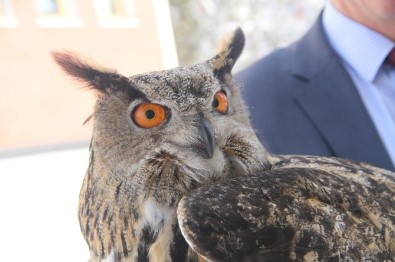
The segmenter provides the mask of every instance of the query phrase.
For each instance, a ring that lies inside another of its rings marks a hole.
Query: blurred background
[[[234,70],[238,71],[276,48],[284,46],[300,37],[314,21],[324,4],[324,0],[143,0],[0,0],[0,204],[2,208],[0,219],[0,245],[3,251],[1,261],[87,261],[89,255],[87,247],[80,233],[77,218],[77,207],[79,191],[88,162],[88,148],[91,126],[82,124],[92,111],[95,96],[64,75],[53,62],[50,54],[54,51],[71,50],[99,64],[128,76],[148,71],[161,70],[203,61],[213,56],[221,37],[239,26],[244,30],[247,40],[245,50]]]

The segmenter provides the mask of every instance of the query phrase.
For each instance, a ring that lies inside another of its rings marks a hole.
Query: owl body
[[[229,176],[239,176],[255,170],[263,169],[266,161],[265,151],[259,143],[250,126],[245,106],[239,98],[239,91],[230,76],[230,72],[243,47],[244,36],[240,29],[215,57],[201,64],[169,70],[137,75],[127,78],[114,72],[100,70],[83,62],[71,53],[58,53],[54,55],[55,59],[68,73],[98,92],[98,97],[93,116],[93,132],[90,150],[90,164],[81,190],[79,208],[79,218],[82,232],[91,251],[91,260],[96,261],[183,261],[187,258],[188,246],[180,232],[177,221],[176,208],[183,195],[198,187]]]
[[[395,261],[395,173],[354,161],[328,157],[291,155],[277,156],[268,156],[270,168],[244,177],[226,179],[198,189],[184,197],[179,204],[178,210],[180,227],[190,246],[202,256],[210,261],[288,261],[293,262],[318,261],[387,261]]]
[[[89,247],[92,261],[196,261],[203,258],[209,261],[323,261],[340,258],[357,260],[376,258],[391,260],[395,251],[394,214],[395,174],[365,164],[327,158],[300,156],[275,156],[268,154],[257,138],[250,124],[247,109],[241,97],[239,85],[232,79],[231,71],[244,46],[244,33],[238,28],[224,43],[218,54],[211,59],[196,65],[136,75],[128,78],[112,71],[100,69],[86,63],[71,53],[54,53],[54,59],[68,74],[85,84],[97,93],[97,101],[92,115],[93,131],[90,149],[90,163],[81,188],[78,216],[82,233]],[[333,213],[339,214],[339,220],[327,218]],[[340,188],[349,182],[349,188]],[[349,215],[346,223],[344,214]],[[382,209],[383,204],[389,207]]]

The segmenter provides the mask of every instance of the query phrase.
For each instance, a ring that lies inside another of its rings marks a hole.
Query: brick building
[[[0,0],[0,146],[0,150],[15,148],[28,147],[88,140],[91,131],[90,126],[82,126],[83,121],[87,118],[92,110],[94,98],[92,93],[80,89],[76,83],[67,78],[51,60],[50,52],[56,50],[70,50],[78,52],[100,64],[128,75],[154,70],[160,70],[177,66],[177,58],[167,0],[89,0],[85,1],[69,0],[38,0],[34,1],[10,0]]]

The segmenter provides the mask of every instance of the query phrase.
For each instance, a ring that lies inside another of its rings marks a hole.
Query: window
[[[110,28],[134,27],[138,26],[138,20],[135,15],[134,0],[94,0],[95,10],[99,27]]]
[[[54,0],[38,0],[37,3],[37,8],[40,15],[54,15],[61,14],[61,13],[58,1]]]
[[[16,27],[18,24],[18,22],[16,18],[13,14],[13,10],[11,5],[10,0],[0,0],[0,27]]]
[[[78,27],[82,26],[82,22],[77,13],[76,0],[36,0],[36,7],[38,14],[38,16],[36,20],[36,24],[41,27]]]

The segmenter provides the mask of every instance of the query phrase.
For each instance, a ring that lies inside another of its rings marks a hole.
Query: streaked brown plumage
[[[115,72],[105,71],[89,65],[70,53],[54,53],[54,59],[65,71],[97,92],[98,98],[92,118],[93,122],[90,163],[80,194],[79,217],[82,232],[90,250],[92,261],[193,261],[198,259],[197,253],[206,259],[216,261],[355,261],[366,259],[393,261],[394,251],[395,182],[393,173],[360,163],[337,159],[301,156],[273,156],[267,153],[256,137],[249,122],[248,113],[240,94],[240,88],[232,79],[231,71],[244,46],[244,33],[238,28],[215,57],[201,64],[138,75],[127,78]]]
[[[267,170],[244,177],[229,179],[198,189],[182,199],[178,209],[179,223],[184,235],[191,247],[204,257],[214,261],[394,261],[395,247],[395,178],[394,173],[364,164],[342,159],[310,156],[291,156],[269,156],[271,167]]]

